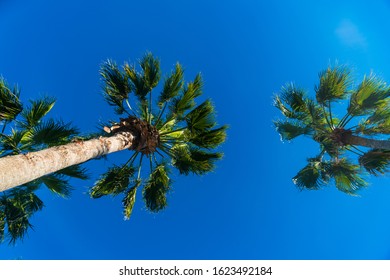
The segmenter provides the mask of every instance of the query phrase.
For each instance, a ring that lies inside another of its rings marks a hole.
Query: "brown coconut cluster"
[[[120,122],[115,124],[110,128],[105,126],[104,129],[107,133],[111,133],[113,134],[121,132],[130,132],[135,138],[132,145],[130,149],[135,150],[144,154],[147,155],[154,153],[160,142],[160,138],[158,130],[153,126],[146,121],[140,119],[132,116],[127,117],[129,118],[120,118]]]
[[[351,130],[346,129],[342,128],[335,128],[332,132],[331,136],[330,136],[333,141],[338,145],[341,146],[345,146],[347,141],[345,140],[352,134]]]

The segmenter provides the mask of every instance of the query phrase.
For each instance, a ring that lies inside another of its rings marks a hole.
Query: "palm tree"
[[[10,155],[16,155],[35,151],[56,145],[68,143],[79,132],[70,124],[66,124],[63,122],[45,117],[53,107],[56,101],[52,98],[46,97],[38,100],[32,101],[25,107],[19,99],[20,91],[16,86],[11,89],[7,84],[3,78],[0,78],[0,160],[11,158]],[[29,182],[11,190],[2,192],[0,199],[0,241],[4,240],[7,235],[11,243],[14,243],[17,239],[21,239],[27,232],[28,228],[32,227],[29,218],[36,212],[43,208],[43,203],[34,192],[42,186],[45,186],[58,195],[65,197],[70,194],[71,188],[68,178],[73,177],[83,179],[87,178],[85,171],[81,166],[76,165],[44,176],[33,181]]]
[[[215,161],[221,159],[222,153],[214,150],[226,139],[226,126],[217,127],[213,103],[208,99],[197,105],[194,100],[201,96],[203,82],[199,73],[192,82],[185,85],[183,67],[177,63],[175,68],[165,79],[159,94],[155,97],[155,92],[160,80],[160,61],[148,52],[139,62],[139,67],[126,63],[121,67],[109,60],[102,65],[100,73],[104,83],[104,97],[120,117],[118,121],[103,126],[104,133],[91,139],[77,139],[69,143],[23,154],[17,152],[13,155],[0,158],[0,191],[6,190],[58,172],[89,160],[114,152],[124,150],[129,153],[127,161],[112,166],[96,182],[90,193],[94,199],[107,195],[123,194],[124,215],[128,219],[132,211],[137,190],[143,187],[142,194],[148,209],[153,212],[161,211],[167,204],[166,196],[171,186],[170,167],[176,168],[180,174],[187,175],[191,173],[199,175],[212,171],[215,166]],[[143,179],[141,170],[149,170],[147,178]],[[31,137],[28,133],[26,137]]]
[[[284,86],[279,94],[274,97],[274,106],[279,109],[285,119],[273,122],[282,139],[289,141],[301,135],[309,137],[319,144],[319,153],[313,157],[307,159],[308,164],[293,177],[293,182],[301,189],[317,189],[333,180],[337,189],[349,194],[355,194],[360,189],[368,185],[364,178],[365,174],[379,175],[388,171],[390,156],[390,141],[386,140],[390,132],[390,87],[382,80],[373,74],[364,77],[360,83],[353,84],[350,70],[344,66],[329,67],[319,74],[319,83],[315,88],[315,100],[311,99],[303,89],[291,84]],[[341,119],[335,116],[342,108],[347,111]],[[340,101],[348,99],[347,105],[343,107]]]

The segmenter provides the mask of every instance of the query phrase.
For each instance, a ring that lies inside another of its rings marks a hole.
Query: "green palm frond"
[[[22,104],[19,98],[20,93],[19,89],[15,86],[13,90],[10,89],[7,84],[5,80],[1,77],[0,78],[0,122],[3,121],[11,121],[15,119],[22,110],[23,109]]]
[[[160,107],[162,107],[164,103],[168,102],[174,98],[179,94],[182,89],[183,85],[183,79],[184,73],[182,67],[178,62],[175,67],[175,71],[172,72],[170,76],[166,79],[164,83],[164,87],[159,98],[159,102],[158,103]]]
[[[138,72],[135,67],[136,66],[130,66],[129,64],[125,64],[124,69],[127,76],[130,79],[134,93],[138,98],[141,101],[145,100],[148,93],[150,89],[148,85],[145,81],[143,74]]]
[[[357,194],[355,193],[362,188],[367,186],[367,182],[360,176],[360,169],[359,165],[352,164],[345,158],[327,164],[325,168],[327,174],[334,179],[336,187],[341,191],[351,195]]]
[[[49,120],[42,121],[38,124],[30,129],[26,134],[23,141],[35,145],[45,145],[49,147],[54,146],[65,144],[71,141],[72,138],[78,134],[78,129],[74,127],[69,123],[65,123],[59,120],[47,119]]]
[[[126,165],[122,167],[118,166],[114,166],[110,168],[106,173],[102,175],[92,188],[90,194],[92,198],[99,198],[106,195],[117,195],[124,192],[128,187],[130,182],[130,178],[134,175],[134,167]]]
[[[103,79],[105,85],[103,89],[104,97],[107,100],[108,104],[115,107],[115,111],[119,114],[123,113],[124,109],[123,105],[123,101],[128,98],[131,91],[131,86],[126,75],[122,73],[122,72],[118,67],[115,62],[109,60],[102,64],[100,71],[100,74]]]
[[[199,149],[194,148],[190,148],[186,145],[178,145],[171,148],[172,156],[172,165],[178,169],[181,174],[187,175],[191,173],[198,175],[204,174],[214,170],[215,166],[215,161],[221,159],[223,155],[222,153],[215,153],[203,151]]]
[[[6,152],[6,155],[11,154],[17,154],[21,153],[21,149],[22,149],[21,145],[22,141],[25,136],[26,132],[24,131],[20,131],[13,129],[12,130],[10,134],[11,135],[3,135],[1,138],[0,145],[0,149],[5,152]]]
[[[306,125],[299,121],[286,121],[288,120],[283,121],[277,120],[279,121],[274,121],[274,125],[280,136],[283,142],[285,140],[289,141],[299,136],[304,135],[310,135],[313,133],[313,129],[309,126]]]
[[[130,188],[126,193],[124,198],[122,202],[123,204],[124,210],[124,214],[126,220],[130,219],[131,214],[134,207],[137,189],[139,187],[140,187],[142,181],[137,179],[133,187]]]
[[[77,178],[83,180],[89,179],[89,175],[87,174],[87,170],[79,165],[74,165],[58,171],[55,173],[62,176],[67,176],[73,178]]]
[[[193,144],[199,147],[204,148],[210,149],[218,147],[221,144],[226,141],[226,131],[228,127],[226,125],[219,128],[210,130],[197,134],[193,135],[195,136],[190,137],[189,141]]]
[[[355,132],[359,134],[367,135],[386,134],[390,134],[390,109],[388,105],[384,106],[377,107],[373,114],[361,122],[360,122],[358,126],[356,127]]]
[[[293,83],[289,83],[282,87],[279,95],[274,97],[274,106],[280,110],[285,117],[290,118],[297,119],[301,120],[307,117],[307,102],[308,100],[306,92],[302,89],[296,87]]]
[[[390,94],[390,88],[380,79],[373,75],[365,76],[363,80],[357,88],[352,94],[350,99],[350,103],[347,110],[350,115],[355,116],[360,116],[370,114],[378,108],[382,106],[386,106],[386,99]]]
[[[319,85],[315,89],[317,102],[321,105],[328,107],[330,102],[346,98],[348,93],[348,87],[351,85],[350,72],[347,67],[341,66],[332,67],[334,68],[329,67],[324,71],[319,74],[320,81]]]
[[[54,174],[47,175],[40,178],[38,180],[41,184],[45,185],[49,190],[58,195],[65,198],[69,197],[73,188],[72,188],[67,179],[63,178],[63,175],[62,175],[58,173],[52,173]]]
[[[8,227],[8,234],[10,237],[10,243],[15,243],[17,239],[22,239],[27,232],[28,228],[32,227],[28,219],[36,212],[41,210],[44,206],[43,202],[32,192],[20,190],[15,190],[17,191],[12,191],[7,195],[2,196],[0,200],[0,218],[2,222],[0,226],[0,233],[4,238],[5,226],[6,223]]]
[[[143,71],[143,77],[145,85],[148,89],[149,91],[156,87],[160,79],[161,74],[160,73],[160,64],[159,59],[154,57],[151,53],[147,53],[140,61],[140,65]]]
[[[319,189],[329,181],[329,177],[327,175],[324,171],[323,165],[322,161],[318,158],[308,158],[308,164],[302,169],[292,179],[295,185],[300,189],[316,190]]]
[[[187,125],[188,130],[192,133],[200,133],[203,131],[211,129],[216,125],[214,113],[214,107],[211,102],[210,100],[207,100],[201,104],[188,113],[185,117],[185,118]]]
[[[151,174],[148,181],[145,185],[143,192],[143,196],[146,206],[149,210],[153,212],[157,212],[163,209],[167,206],[167,193],[170,188],[170,180],[168,176],[169,172],[166,164],[162,163],[163,164],[158,165],[155,169]]]
[[[175,117],[180,119],[185,113],[187,110],[191,110],[196,105],[194,99],[198,97],[202,94],[203,81],[201,76],[199,73],[195,78],[193,82],[191,82],[184,88],[183,93],[179,96],[173,99],[173,101],[170,107],[171,114]]]
[[[390,151],[386,150],[377,149],[373,149],[360,156],[359,159],[359,164],[368,172],[373,175],[378,176],[376,175],[387,173],[390,162]]]
[[[22,127],[26,128],[30,128],[35,126],[39,124],[44,116],[52,109],[55,104],[56,100],[54,98],[48,97],[44,97],[44,98],[37,100],[30,101],[30,105],[25,108],[22,112],[21,114],[22,118],[21,122],[19,123]]]

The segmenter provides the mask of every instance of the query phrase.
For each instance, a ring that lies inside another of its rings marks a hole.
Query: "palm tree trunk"
[[[16,187],[67,167],[85,162],[91,159],[97,158],[103,155],[130,148],[134,141],[134,136],[129,132],[121,132],[109,137],[102,137],[85,141],[76,142],[46,149],[40,151],[0,158],[0,192]]]
[[[345,144],[350,145],[358,146],[362,146],[371,148],[378,149],[390,150],[390,141],[388,140],[382,140],[370,139],[354,135],[350,134],[352,135],[346,135],[345,140]]]

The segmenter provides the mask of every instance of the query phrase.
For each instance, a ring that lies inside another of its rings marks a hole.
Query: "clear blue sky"
[[[389,1],[324,1],[216,1],[204,0],[96,1],[2,0],[0,4],[0,72],[11,84],[18,83],[22,89],[23,101],[48,94],[58,99],[51,116],[73,122],[84,132],[94,132],[98,121],[116,117],[102,99],[98,72],[99,66],[107,57],[119,62],[137,60],[147,51],[151,51],[161,59],[163,71],[168,72],[178,60],[185,66],[187,80],[192,79],[197,72],[202,72],[205,81],[204,94],[212,98],[217,109],[220,124],[229,124],[228,138],[223,147],[225,155],[214,173],[200,177],[175,177],[168,208],[157,215],[147,212],[139,196],[130,221],[123,220],[120,198],[90,199],[87,193],[96,178],[110,165],[122,157],[120,153],[105,160],[86,163],[92,176],[90,181],[73,181],[75,189],[70,199],[63,199],[43,190],[38,193],[47,207],[32,218],[34,228],[23,241],[10,248],[6,243],[0,245],[0,259],[386,259],[390,258],[390,181],[388,176],[370,180],[371,185],[357,197],[346,196],[331,186],[320,191],[298,191],[290,180],[305,163],[305,159],[316,153],[317,147],[308,139],[299,139],[293,143],[282,143],[272,124],[280,115],[272,105],[272,97],[285,82],[293,81],[312,92],[320,70],[337,60],[352,66],[357,79],[372,70],[390,82]]]

